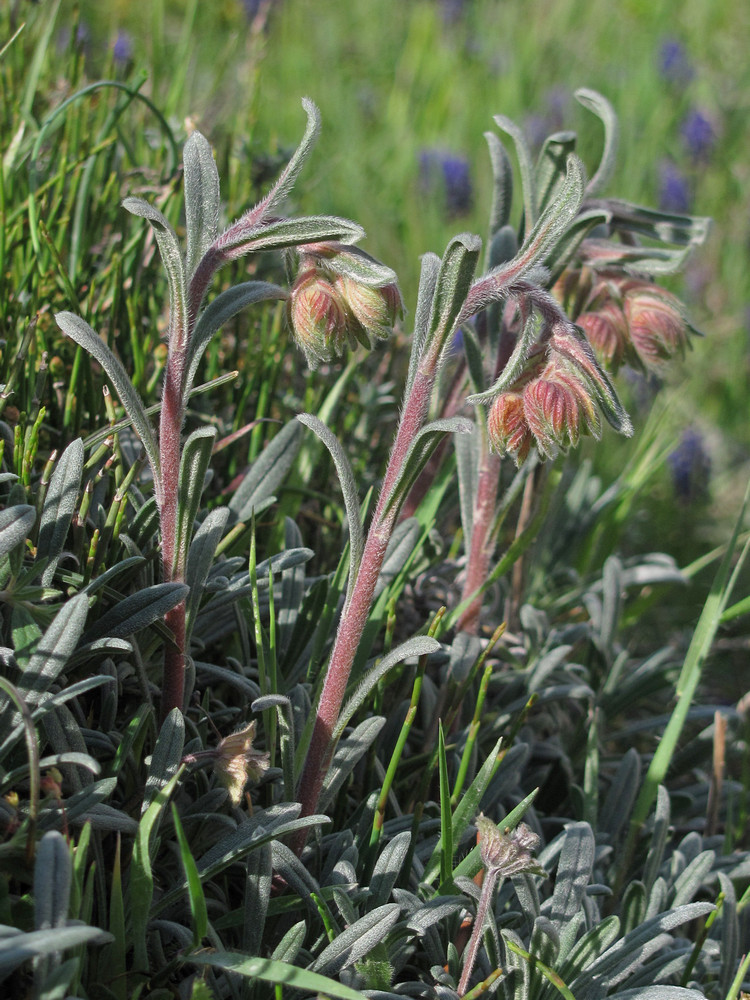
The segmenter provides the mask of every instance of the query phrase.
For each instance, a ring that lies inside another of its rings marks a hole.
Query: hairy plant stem
[[[437,370],[437,361],[427,361],[417,372],[404,408],[353,589],[340,621],[319,701],[313,730],[298,789],[303,816],[314,814],[323,783],[335,748],[333,733],[339,717],[351,671],[371,608],[375,589],[390,538],[398,516],[400,503],[388,504],[403,468],[411,444],[424,423],[428,410]],[[299,853],[304,846],[307,830],[298,832],[293,842],[293,849]]]
[[[465,954],[462,973],[458,988],[458,996],[463,996],[466,992],[468,985],[476,960],[481,942],[482,934],[492,896],[500,873],[498,868],[488,868],[485,873],[471,936]]]
[[[164,582],[183,582],[185,555],[178,551],[177,527],[178,513],[178,493],[181,447],[181,430],[184,413],[181,388],[184,352],[171,349],[166,369],[160,418],[159,445],[161,474],[155,490],[159,512],[162,550],[162,574]],[[165,616],[165,624],[173,632],[174,644],[167,644],[164,653],[160,714],[163,720],[173,708],[183,709],[185,664],[185,628],[186,604],[184,600]]]

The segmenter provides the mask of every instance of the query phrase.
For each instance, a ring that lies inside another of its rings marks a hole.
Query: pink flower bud
[[[349,330],[346,309],[333,284],[316,270],[308,269],[299,274],[293,285],[287,305],[288,318],[298,344],[304,352],[309,366],[313,368],[341,354],[346,343]]]
[[[583,379],[571,368],[553,359],[539,377],[528,384],[523,391],[523,404],[526,421],[541,454],[552,459],[561,450],[576,446],[582,433],[590,433],[599,438],[601,431],[601,423],[594,401]]]
[[[514,830],[501,830],[494,822],[480,813],[475,822],[479,837],[479,848],[481,860],[486,870],[493,871],[498,875],[506,877],[523,872],[541,875],[547,874],[531,853],[539,845],[539,837],[523,822]]]
[[[605,301],[594,311],[582,313],[577,320],[577,325],[581,327],[595,352],[605,366],[616,372],[626,356],[630,342],[628,327],[623,310],[616,301]]]
[[[519,393],[509,392],[500,395],[494,400],[488,414],[487,427],[490,444],[496,451],[510,454],[519,468],[528,455],[533,442],[533,438],[528,426],[524,412],[523,398]]]
[[[369,346],[368,334],[380,339],[387,339],[397,319],[401,315],[403,307],[399,290],[395,284],[378,287],[364,284],[344,275],[340,275],[335,279],[334,286],[341,299],[350,312],[352,317],[365,333],[365,346]]]
[[[632,343],[640,359],[646,368],[660,372],[668,361],[676,355],[683,356],[688,342],[688,329],[678,299],[665,290],[653,285],[643,283],[630,288],[625,294],[624,309]]]

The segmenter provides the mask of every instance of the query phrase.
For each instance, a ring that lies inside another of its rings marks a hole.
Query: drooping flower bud
[[[688,328],[678,299],[670,293],[655,285],[639,283],[626,291],[624,298],[624,310],[628,325],[631,341],[641,361],[646,368],[657,373],[661,372],[667,362],[677,355],[683,356],[688,343]]]
[[[523,397],[517,392],[508,392],[500,395],[493,401],[487,417],[487,429],[490,445],[495,451],[510,454],[519,468],[526,459],[534,440],[528,425],[524,411]]]
[[[603,302],[597,310],[581,313],[576,322],[583,330],[589,342],[602,363],[615,373],[628,355],[629,339],[628,325],[623,311],[619,303],[611,300]]]
[[[258,781],[269,767],[269,754],[253,749],[256,725],[254,721],[243,729],[222,739],[215,751],[214,770],[221,783],[228,789],[230,797],[234,805],[238,805],[241,800],[243,791],[248,781]]]
[[[334,286],[318,269],[306,269],[299,274],[293,285],[287,305],[287,315],[296,340],[304,353],[309,367],[313,369],[341,354],[347,341],[349,330],[346,308]]]
[[[529,826],[523,823],[513,830],[501,831],[494,822],[480,813],[475,822],[479,837],[479,850],[481,859],[485,869],[503,877],[507,877],[523,872],[546,876],[546,872],[532,855],[539,843],[539,837]]]
[[[377,287],[360,282],[346,275],[339,275],[334,282],[334,286],[345,306],[349,311],[351,324],[357,337],[366,347],[370,346],[369,337],[373,336],[379,339],[388,339],[395,323],[403,312],[403,304],[397,285],[392,283],[383,287]]]
[[[589,433],[598,438],[601,433],[601,423],[595,403],[584,381],[570,368],[553,360],[546,367],[540,376],[529,383],[523,391],[523,408],[527,425],[541,454],[549,458],[554,458],[560,450],[565,451],[570,447],[576,446],[582,433]]]

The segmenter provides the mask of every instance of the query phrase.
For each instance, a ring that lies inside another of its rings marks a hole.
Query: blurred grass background
[[[582,158],[593,165],[601,138],[601,126],[571,96],[580,85],[599,90],[615,105],[622,129],[618,167],[608,193],[649,205],[680,208],[715,219],[710,242],[669,286],[686,298],[694,324],[706,334],[683,363],[675,365],[654,409],[642,382],[618,382],[636,424],[636,438],[583,449],[606,483],[630,467],[645,481],[645,504],[633,511],[629,545],[670,551],[684,564],[724,537],[744,491],[750,455],[747,408],[750,361],[750,158],[747,153],[750,9],[736,0],[685,0],[675,18],[675,4],[634,0],[598,7],[575,0],[532,0],[526,3],[491,0],[259,0],[154,0],[136,5],[123,0],[31,4],[17,0],[8,23],[12,30],[28,16],[30,41],[59,7],[31,109],[38,117],[87,80],[148,78],[143,86],[181,141],[191,121],[215,144],[229,217],[256,198],[299,139],[304,120],[299,98],[308,95],[321,107],[324,131],[312,160],[295,189],[293,210],[342,214],[361,222],[369,234],[365,247],[398,271],[409,310],[414,308],[421,253],[441,252],[454,232],[467,230],[484,235],[489,204],[490,169],[483,135],[497,112],[521,122],[532,144],[558,128],[578,131]],[[132,159],[124,167],[164,166],[163,139],[145,105],[134,102],[118,121],[118,132]],[[425,163],[448,160],[463,170],[463,198],[451,203],[439,176],[425,174]]]

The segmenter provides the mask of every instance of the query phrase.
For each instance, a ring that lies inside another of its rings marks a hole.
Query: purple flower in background
[[[691,198],[688,183],[686,179],[675,165],[670,160],[663,160],[659,166],[659,189],[658,200],[659,206],[663,211],[682,214],[687,213],[690,208]]]
[[[674,492],[677,498],[684,503],[689,503],[706,498],[711,468],[710,459],[706,451],[702,435],[695,428],[688,428],[683,431],[679,445],[668,455],[667,462],[671,473]]]
[[[672,36],[663,40],[659,49],[658,58],[658,67],[660,76],[665,80],[677,84],[685,84],[692,79],[694,72],[684,47],[680,41]]]
[[[707,160],[713,151],[716,141],[716,135],[714,127],[708,117],[699,110],[694,108],[686,116],[681,125],[680,131],[684,147],[694,161],[700,161]]]
[[[563,129],[566,120],[569,101],[568,93],[562,88],[555,87],[548,90],[545,96],[545,110],[541,113],[528,115],[524,120],[524,130],[530,145],[535,150],[539,150],[548,136]]]
[[[132,59],[132,41],[130,36],[125,30],[119,30],[112,49],[114,63],[121,66],[127,64]]]
[[[420,183],[424,193],[433,194],[437,188],[442,187],[444,194],[446,214],[451,218],[465,214],[472,208],[473,193],[468,161],[463,157],[438,149],[428,149],[422,151],[419,158],[420,168]]]
[[[440,6],[443,22],[447,25],[452,25],[457,23],[461,18],[464,12],[465,6],[465,0],[441,0]]]

